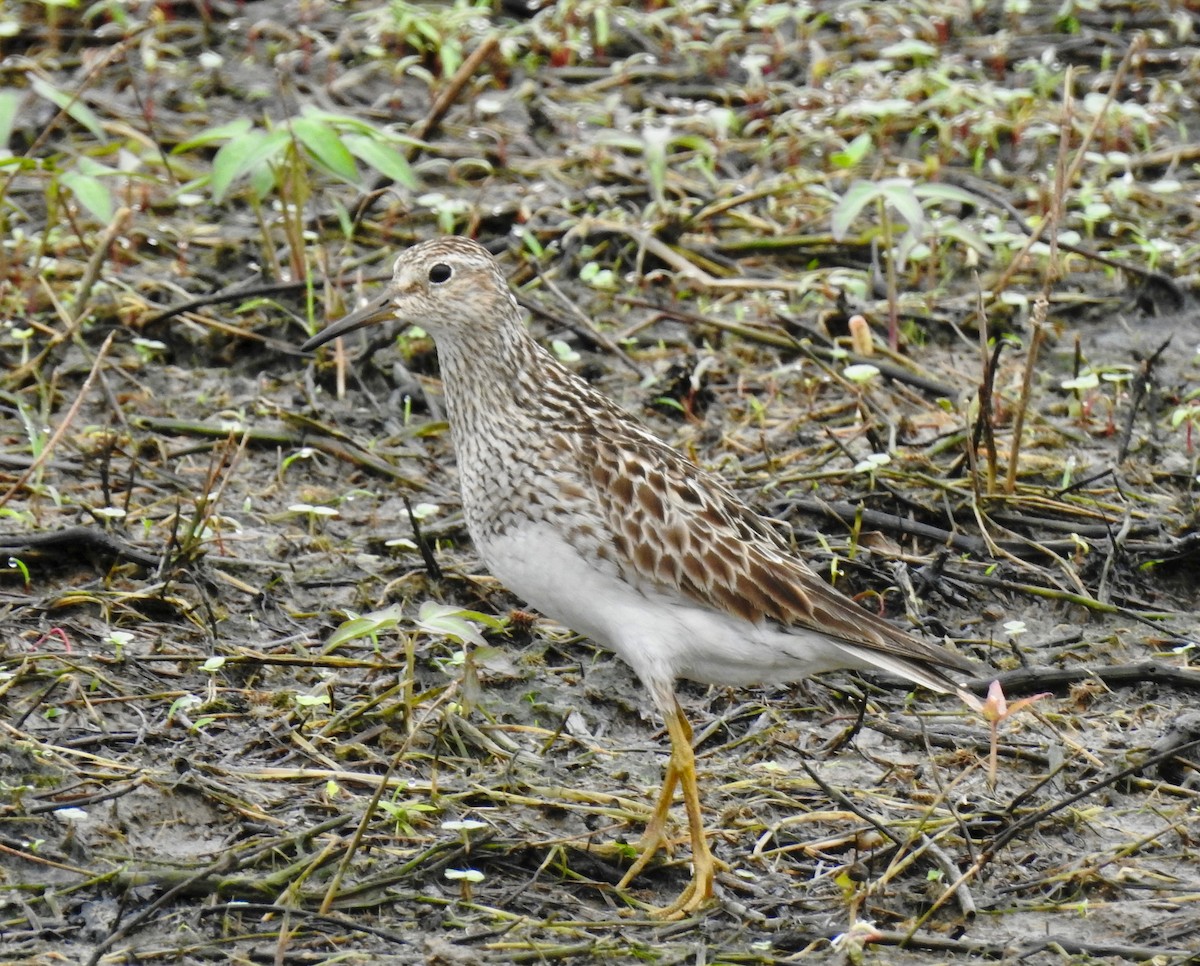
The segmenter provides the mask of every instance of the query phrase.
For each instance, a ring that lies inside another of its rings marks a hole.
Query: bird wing
[[[899,659],[902,665],[919,667],[931,665],[974,670],[972,665],[946,649],[920,641],[854,603],[818,577],[814,571],[789,553],[782,539],[763,518],[748,508],[719,481],[643,430],[632,437],[627,425],[620,434],[593,435],[585,448],[583,469],[593,483],[595,500],[612,541],[612,557],[626,579],[683,594],[699,604],[757,624],[770,619],[786,627],[805,628],[872,653]],[[879,665],[894,668],[885,658]]]

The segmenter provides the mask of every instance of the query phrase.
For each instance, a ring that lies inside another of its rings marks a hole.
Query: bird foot
[[[697,850],[694,846],[693,865],[693,877],[683,891],[675,900],[665,907],[650,907],[647,911],[652,918],[668,920],[680,919],[697,911],[713,898],[713,887],[716,871],[728,871],[728,865],[714,856],[707,845],[707,841],[702,838],[703,847]],[[662,828],[656,828],[653,823],[646,831],[638,845],[641,854],[619,882],[617,888],[622,893],[645,868],[656,854],[665,847],[669,849],[670,845]]]
[[[678,920],[698,911],[713,899],[713,882],[712,869],[706,877],[697,873],[679,896],[668,906],[648,909],[649,914],[652,918],[664,920]]]

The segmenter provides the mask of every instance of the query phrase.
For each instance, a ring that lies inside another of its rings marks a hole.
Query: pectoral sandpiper
[[[693,911],[711,897],[717,865],[704,831],[690,727],[674,693],[677,678],[724,685],[782,683],[838,668],[879,669],[934,690],[970,698],[942,668],[971,671],[971,665],[947,649],[914,638],[859,606],[821,580],[806,564],[792,556],[774,528],[735,497],[725,485],[658,439],[535,343],[497,264],[486,248],[458,236],[415,244],[396,258],[393,281],[375,301],[326,328],[302,346],[305,351],[389,316],[425,328],[436,343],[457,460],[466,525],[481,558],[495,577],[538,610],[617,653],[639,675],[665,720],[672,747],[660,796],[641,841],[641,855],[619,884],[623,889],[666,841],[668,814],[676,786],[681,786],[690,829],[694,877],[683,893],[660,913],[671,916]]]

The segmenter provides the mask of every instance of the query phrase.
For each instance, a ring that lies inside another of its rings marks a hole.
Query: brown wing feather
[[[912,662],[971,669],[971,665],[945,649],[921,641],[863,609],[824,582],[806,565],[790,555],[780,536],[765,520],[746,507],[720,482],[647,433],[631,439],[627,428],[618,443],[610,433],[592,436],[585,454],[596,500],[609,527],[624,576],[684,594],[696,602],[755,623],[770,619],[786,626],[815,630],[832,638]]]

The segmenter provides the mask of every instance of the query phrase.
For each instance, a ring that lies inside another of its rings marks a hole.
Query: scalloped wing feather
[[[634,438],[625,426],[619,442],[607,434],[591,436],[585,455],[596,501],[611,532],[614,561],[626,579],[677,592],[702,605],[757,623],[770,620],[787,627],[810,629],[866,652],[900,660],[881,660],[879,665],[911,676],[924,665],[972,669],[970,664],[946,649],[919,640],[865,610],[824,582],[805,564],[791,556],[781,537],[767,522],[740,502],[724,485],[642,430]],[[954,683],[936,672],[932,676],[942,690]]]

